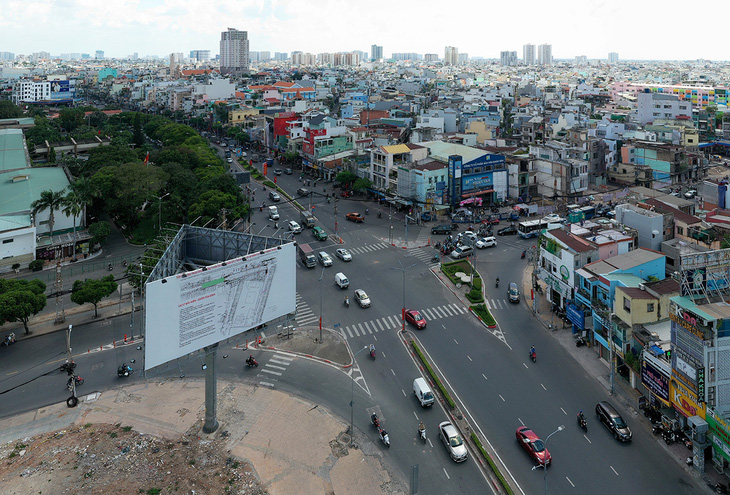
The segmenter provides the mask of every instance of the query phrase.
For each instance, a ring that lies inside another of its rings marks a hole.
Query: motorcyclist
[[[350,303],[349,301],[349,297],[345,295],[344,304],[349,307]]]
[[[498,276],[496,279],[496,285],[498,288],[500,280]]]
[[[367,216],[368,214],[369,216],[369,208],[366,208],[365,212]]]
[[[419,432],[423,432],[425,430],[425,426],[422,421],[420,421],[418,429],[419,429]]]
[[[578,420],[581,424],[585,423],[586,419],[584,415],[582,409],[578,414]]]
[[[536,352],[534,344],[530,349],[530,355],[531,357],[536,355]]]
[[[380,429],[379,431],[381,438],[383,438],[384,439],[387,435],[387,431],[384,429]]]
[[[251,354],[248,359],[247,357],[246,364],[250,365],[253,364],[254,360],[253,356]]]

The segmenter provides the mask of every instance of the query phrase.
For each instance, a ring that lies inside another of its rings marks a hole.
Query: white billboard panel
[[[145,316],[146,321],[145,368],[149,369],[233,336],[296,310],[296,266],[294,245],[290,243],[261,252],[254,253],[194,271],[176,275],[147,284]]]

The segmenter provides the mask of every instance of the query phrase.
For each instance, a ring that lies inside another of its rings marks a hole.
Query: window
[[[684,235],[684,228],[682,227],[677,226],[677,234],[680,235]]]
[[[4,244],[6,244],[14,242],[14,239],[5,239],[1,242]]]
[[[654,312],[654,307],[655,307],[654,303],[647,303],[647,312],[651,313]]]
[[[623,297],[623,309],[628,313],[632,312],[631,311],[631,301],[627,297]]]

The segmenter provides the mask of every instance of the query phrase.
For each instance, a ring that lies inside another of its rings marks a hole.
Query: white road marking
[[[377,323],[380,328],[381,331],[385,331],[385,328],[381,322],[379,318],[378,320],[376,320]]]
[[[567,415],[567,413],[562,407],[560,408],[562,412],[566,415]]]
[[[592,443],[589,438],[588,438],[586,434],[584,434],[584,438],[590,443],[592,444]]]
[[[442,306],[438,308],[440,309],[446,313],[449,315],[447,316],[456,316],[448,306]]]
[[[506,402],[506,401],[503,396],[500,395],[502,394],[498,394],[502,401],[505,402]]]
[[[286,367],[271,365],[273,364],[266,364],[265,366],[268,368],[273,368],[279,370],[285,371],[287,369]]]
[[[487,380],[487,378],[483,373],[482,375],[485,380]]]
[[[518,419],[519,423],[523,426],[525,426],[524,422],[521,420],[522,419],[518,417]]]
[[[457,339],[453,339],[456,344],[458,345],[458,341],[455,340]]]
[[[263,381],[258,382],[262,385],[265,385],[273,388],[275,385],[272,383],[264,381]]]
[[[545,386],[541,383],[541,387],[546,391],[547,390]]]
[[[447,479],[451,480],[450,479],[450,477],[447,472],[445,468],[443,468],[444,474],[446,475]]]
[[[468,355],[467,354],[467,358],[470,359],[468,360],[473,362],[472,358]]]
[[[618,475],[617,471],[612,467],[614,466],[610,466],[611,470],[618,476]]]
[[[266,373],[272,374],[278,376],[282,376],[282,373],[268,370],[266,369],[262,369],[261,372]]]
[[[391,369],[391,374],[392,372],[393,376],[397,376],[396,375],[393,369]]]
[[[528,367],[523,361],[523,365],[525,368],[529,368]]]
[[[575,488],[575,486],[571,480],[567,477],[566,476],[566,480],[570,483],[573,488]]]

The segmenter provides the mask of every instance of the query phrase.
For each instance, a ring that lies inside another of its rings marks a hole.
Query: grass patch
[[[426,358],[423,354],[418,346],[415,341],[411,341],[411,345],[426,369],[446,400],[450,408],[452,409],[456,407],[454,400],[452,399],[439,378],[434,372]]]
[[[491,313],[485,304],[477,304],[470,307],[474,312],[476,314],[481,318],[484,323],[490,326],[496,325],[496,321]]]
[[[507,494],[512,495],[514,493],[504,477],[497,467],[496,465],[484,448],[476,434],[472,432],[470,437],[477,447],[479,451],[483,457],[487,462]]]

